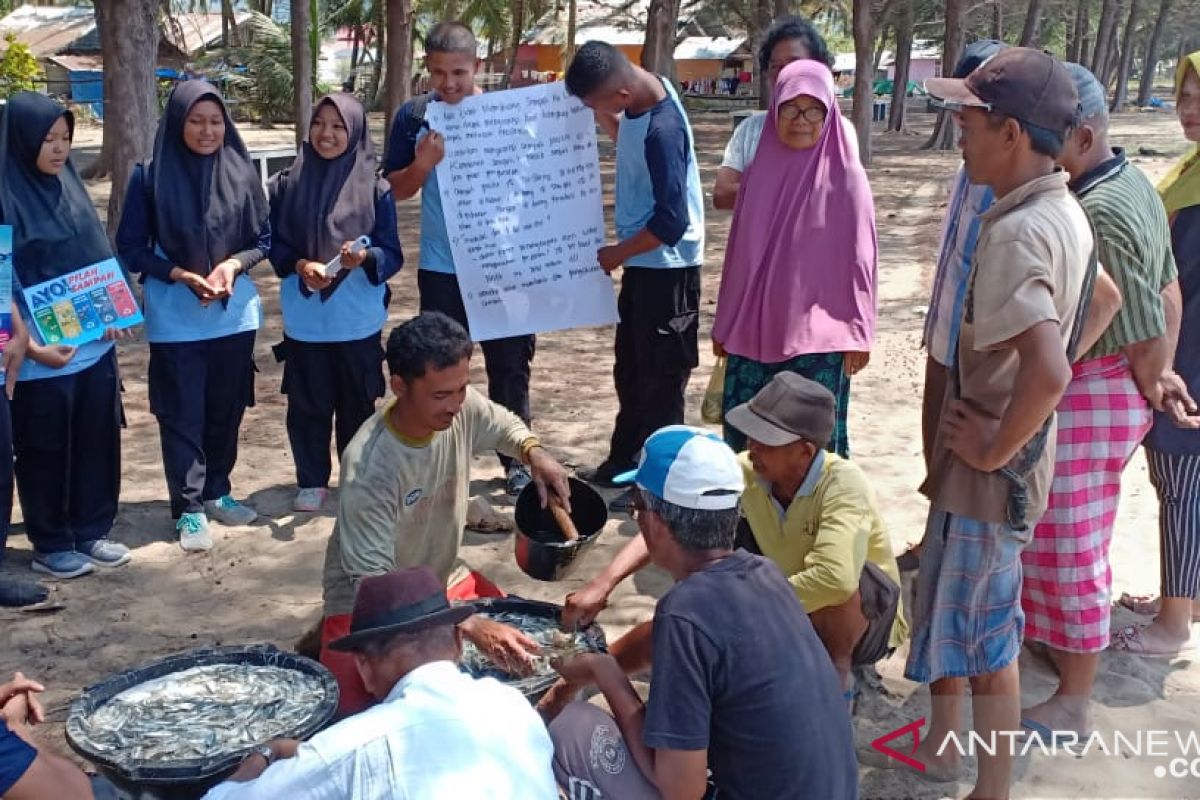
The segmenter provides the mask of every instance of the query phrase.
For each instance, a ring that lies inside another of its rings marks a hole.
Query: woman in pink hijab
[[[751,399],[777,373],[789,370],[821,383],[835,395],[838,421],[828,449],[847,457],[849,449],[846,423],[850,377],[866,366],[875,330],[877,245],[872,194],[852,134],[838,111],[832,73],[821,63],[799,60],[787,66],[778,78],[760,145],[744,176],[734,212],[712,335],[716,353],[729,355],[723,401],[726,411]],[[725,440],[736,450],[745,449],[745,436],[726,425]]]

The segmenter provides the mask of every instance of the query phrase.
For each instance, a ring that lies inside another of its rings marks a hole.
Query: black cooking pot
[[[608,519],[607,507],[603,499],[592,487],[577,479],[569,478],[571,516],[579,534],[579,539],[567,541],[549,509],[542,508],[536,486],[532,482],[524,488],[517,499],[515,509],[515,553],[518,566],[528,575],[536,580],[555,581],[562,579],[581,552],[588,548],[598,537]]]

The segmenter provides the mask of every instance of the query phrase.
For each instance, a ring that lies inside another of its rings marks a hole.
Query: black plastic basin
[[[572,564],[598,537],[608,519],[607,507],[602,497],[591,487],[579,480],[570,477],[571,501],[571,517],[579,533],[579,539],[567,541],[550,511],[541,507],[536,486],[531,483],[523,489],[516,502],[515,511],[515,553],[518,566],[530,577],[543,581],[558,581],[567,575]]]

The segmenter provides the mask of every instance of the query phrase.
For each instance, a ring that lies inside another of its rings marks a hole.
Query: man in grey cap
[[[1022,724],[1048,740],[1055,731],[1085,737],[1091,732],[1090,697],[1101,654],[1110,644],[1111,572],[1108,556],[1120,491],[1121,473],[1150,428],[1153,409],[1164,411],[1163,396],[1172,392],[1177,379],[1171,370],[1179,327],[1181,300],[1166,211],[1152,183],[1109,142],[1107,92],[1093,74],[1079,64],[1066,64],[1080,98],[1081,120],[1069,137],[1058,161],[1071,174],[1070,186],[1094,224],[1099,259],[1119,287],[1123,302],[1117,314],[1074,365],[1072,379],[1058,407],[1058,448],[1047,513],[1022,556],[1024,579],[1021,601],[1026,615],[1025,640],[1045,645],[1058,669],[1061,684],[1048,700],[1022,713]],[[1145,640],[1139,628],[1111,640],[1114,649],[1153,653],[1164,644]]]
[[[743,518],[737,545],[770,558],[783,572],[802,603],[835,665],[848,699],[854,697],[852,667],[874,663],[906,640],[908,628],[899,610],[899,574],[889,536],[866,476],[857,464],[825,450],[835,424],[834,397],[825,387],[796,373],[786,372],[777,375],[747,403],[729,410],[726,423],[748,436],[748,450],[739,456],[746,482],[741,505]]]
[[[1020,724],[1019,654],[1024,618],[1020,605],[1021,553],[1043,511],[1053,469],[1054,411],[1071,378],[1071,357],[1082,322],[1080,298],[1091,296],[1093,243],[1086,215],[1068,191],[1067,177],[1054,163],[1077,120],[1078,97],[1068,72],[1052,56],[1030,48],[1009,48],[990,59],[964,80],[949,78],[927,80],[928,91],[958,116],[965,170],[973,183],[990,185],[997,199],[983,217],[963,311],[955,359],[922,490],[932,504],[921,555],[907,678],[932,685],[931,723],[912,757],[923,765],[925,777],[956,778],[961,757],[945,744],[963,719],[964,678],[971,682],[974,730],[987,742]],[[993,753],[979,753],[974,797],[1003,798],[1010,794],[1012,755],[998,747]]]

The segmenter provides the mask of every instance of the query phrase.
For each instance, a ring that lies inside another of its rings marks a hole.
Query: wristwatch
[[[251,753],[261,756],[264,760],[267,767],[270,767],[276,759],[274,751],[268,744],[263,744],[252,748]]]

